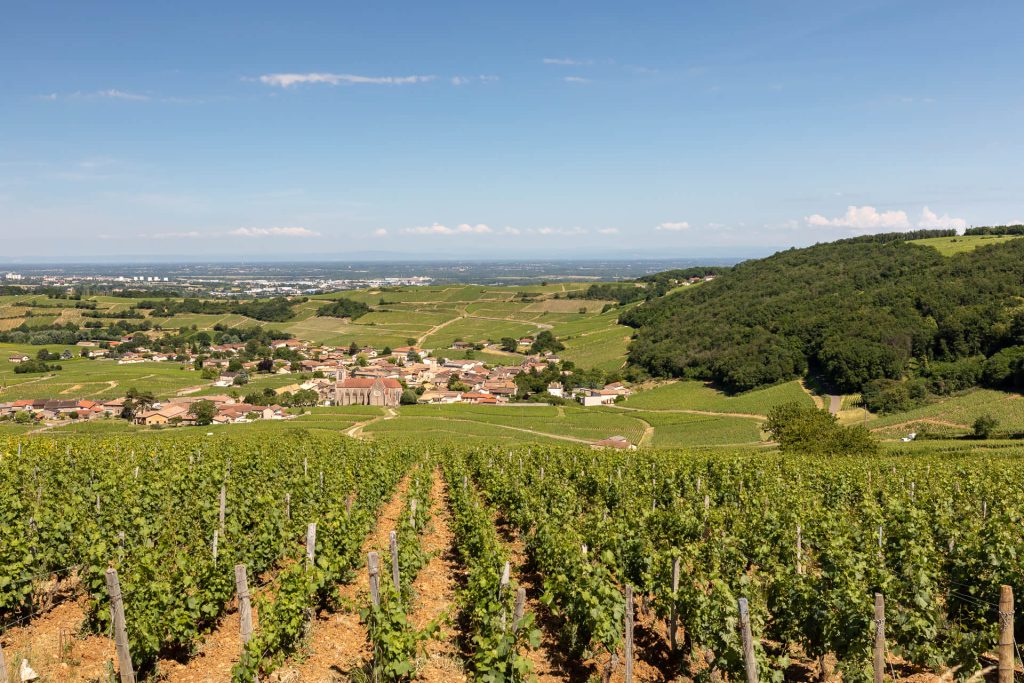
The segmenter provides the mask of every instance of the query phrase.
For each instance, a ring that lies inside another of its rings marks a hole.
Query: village
[[[257,420],[285,420],[296,416],[294,408],[361,405],[391,408],[404,404],[455,404],[496,405],[575,401],[586,407],[608,405],[624,399],[632,391],[620,381],[596,386],[579,386],[571,364],[564,364],[555,352],[528,354],[536,339],[528,336],[514,341],[526,354],[504,353],[510,364],[487,363],[473,357],[477,349],[501,354],[497,344],[454,342],[449,358],[445,352],[411,346],[388,348],[323,346],[296,339],[275,339],[268,344],[273,356],[253,358],[246,343],[212,344],[196,352],[170,353],[154,352],[130,336],[118,341],[78,342],[80,357],[100,363],[131,365],[145,363],[178,364],[185,371],[197,372],[207,383],[177,392],[176,396],[160,397],[130,389],[125,396],[103,401],[85,398],[43,397],[0,403],[0,419],[48,423],[122,417],[138,425],[153,427],[245,423]],[[295,381],[254,391],[246,386],[262,377],[295,375]],[[13,366],[38,362],[28,355],[18,354],[6,358]],[[67,349],[55,358],[68,361],[74,356]],[[223,390],[215,394],[199,393],[214,388]],[[538,385],[539,378],[552,378]]]

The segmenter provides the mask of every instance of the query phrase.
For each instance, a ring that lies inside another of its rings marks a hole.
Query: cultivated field
[[[932,247],[945,256],[949,256],[972,251],[980,247],[1008,241],[1020,237],[1013,235],[968,235],[964,236],[928,238],[916,240],[912,240],[911,243]]]
[[[142,683],[214,681],[493,681],[549,683],[596,680],[643,683],[683,680],[819,680],[822,659],[848,680],[870,680],[874,655],[893,681],[951,680],[950,670],[968,675],[995,662],[997,638],[1005,635],[1011,662],[1013,630],[1000,633],[1000,585],[1020,592],[1024,553],[1013,527],[1024,511],[1020,450],[964,456],[931,454],[857,459],[721,451],[711,454],[681,450],[599,453],[571,444],[532,443],[527,449],[480,431],[459,447],[399,442],[363,443],[326,432],[240,433],[167,432],[102,438],[0,440],[0,511],[11,531],[0,538],[0,639],[13,677],[25,659],[44,681],[110,681],[130,668]],[[314,410],[309,420],[372,416],[363,410]],[[884,595],[884,623],[877,617],[875,592]],[[749,609],[749,632],[738,623],[743,609]]]

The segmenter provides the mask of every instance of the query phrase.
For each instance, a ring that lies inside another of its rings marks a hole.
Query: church
[[[343,369],[338,375],[335,387],[335,405],[343,406],[350,405],[361,405],[395,407],[399,406],[403,388],[400,382],[395,378],[365,377],[348,377]]]

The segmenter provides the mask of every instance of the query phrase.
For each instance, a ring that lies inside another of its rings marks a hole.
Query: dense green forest
[[[168,317],[178,314],[239,314],[258,320],[270,322],[281,322],[289,320],[294,317],[293,304],[305,302],[307,298],[290,299],[279,297],[279,298],[245,301],[214,301],[189,298],[179,301],[166,299],[161,301],[143,300],[135,305],[136,309],[151,310],[154,317]]]
[[[348,299],[341,298],[318,308],[316,315],[321,316],[356,319],[370,312],[371,309],[365,303]]]
[[[712,380],[735,392],[815,373],[840,392],[862,391],[874,400],[907,403],[930,393],[948,393],[979,384],[1009,388],[1024,388],[1024,240],[1012,240],[946,258],[933,248],[909,242],[907,233],[867,236],[780,252],[768,258],[743,262],[703,285],[655,299],[622,314],[620,322],[638,329],[628,355],[631,362],[658,376],[681,376]],[[948,236],[950,231],[917,231],[910,238]]]

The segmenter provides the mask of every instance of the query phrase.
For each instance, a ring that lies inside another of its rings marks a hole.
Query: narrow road
[[[346,436],[353,438],[362,438],[362,430],[367,426],[373,423],[380,421],[392,419],[398,416],[398,413],[392,408],[387,408],[387,414],[383,416],[377,416],[365,421],[358,422],[344,432]]]
[[[829,413],[833,415],[837,415],[841,409],[842,403],[842,396],[836,395],[828,395],[829,403]]]

